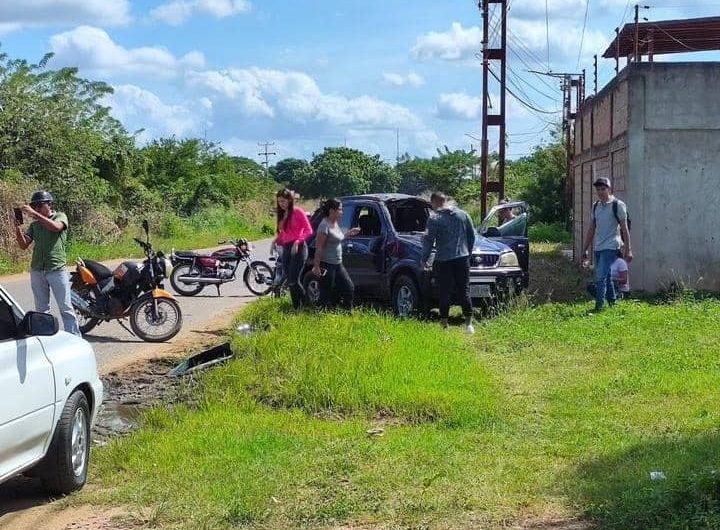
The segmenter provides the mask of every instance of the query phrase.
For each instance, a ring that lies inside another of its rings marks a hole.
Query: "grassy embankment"
[[[155,250],[161,250],[168,254],[172,248],[179,249],[190,249],[207,248],[217,246],[218,241],[243,237],[249,240],[255,240],[273,236],[274,224],[270,214],[270,207],[264,203],[252,202],[245,205],[241,211],[219,207],[209,208],[185,219],[175,215],[161,216],[158,221],[151,221],[151,241]],[[104,240],[88,241],[70,231],[68,261],[72,264],[78,257],[95,260],[104,260],[118,258],[138,258],[143,256],[143,252],[132,237],[145,238],[139,221],[119,233],[113,233]],[[25,253],[15,256],[8,255],[0,256],[0,275],[23,271],[29,269],[30,257],[30,250]],[[74,228],[74,232],[83,232]]]
[[[472,340],[458,331],[442,332],[433,324],[395,319],[367,311],[349,317],[341,315],[288,314],[286,304],[263,301],[245,310],[241,318],[269,328],[252,336],[233,338],[238,359],[204,376],[199,409],[155,409],[146,415],[144,430],[96,451],[91,481],[99,485],[78,500],[123,504],[152,514],[153,524],[184,528],[255,528],[336,527],[348,523],[370,528],[425,527],[436,528],[501,527],[513,523],[581,519],[608,528],[716,528],[720,526],[719,427],[720,420],[717,348],[719,301],[689,298],[671,303],[627,301],[601,316],[585,316],[590,304],[572,299],[583,281],[551,245],[535,245],[536,299],[482,323]],[[650,481],[650,471],[663,471],[667,480]],[[366,433],[372,428],[384,428],[383,437]]]

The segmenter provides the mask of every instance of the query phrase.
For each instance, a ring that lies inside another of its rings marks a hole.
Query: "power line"
[[[539,109],[528,103],[518,96],[512,91],[506,87],[507,92],[511,94],[517,101],[529,109],[535,112],[543,114],[553,115],[562,112],[561,110],[552,111],[542,110],[544,109]],[[495,73],[491,70],[489,70],[490,74],[500,83],[500,80]]]
[[[576,68],[576,70],[579,69],[581,59],[584,40],[587,24],[589,11],[589,4],[590,0],[586,0],[583,29],[582,30],[579,50]]]
[[[546,124],[543,128],[535,131],[530,131],[518,133],[513,133],[506,135],[512,137],[526,136],[530,136],[539,135],[547,131],[551,126],[550,124]]]
[[[526,67],[528,72],[530,72],[535,68],[527,62],[513,47],[509,47],[510,52]],[[557,87],[550,85],[547,80],[541,76],[534,74],[538,79],[542,83],[549,89],[554,91]],[[541,62],[540,67],[543,68],[545,66]]]
[[[516,72],[515,72],[509,67],[509,71],[518,79],[534,90],[534,91],[548,99],[555,101],[559,98],[557,95],[553,96],[546,93],[542,91],[533,84],[528,81]]]
[[[546,32],[546,36],[547,58],[547,66],[549,72],[550,70],[550,50],[549,27],[549,19],[548,4],[548,0],[545,0],[545,12]]]

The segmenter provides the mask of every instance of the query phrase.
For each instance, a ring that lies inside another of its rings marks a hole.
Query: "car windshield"
[[[399,233],[421,233],[425,231],[428,219],[430,215],[430,208],[428,204],[423,201],[415,199],[406,200],[388,203],[388,208],[394,228]]]
[[[496,207],[494,212],[492,212],[478,230],[479,233],[484,234],[491,228],[496,228],[500,236],[505,237],[522,237],[526,235],[527,227],[527,213],[522,206],[513,206],[515,207],[502,208]]]

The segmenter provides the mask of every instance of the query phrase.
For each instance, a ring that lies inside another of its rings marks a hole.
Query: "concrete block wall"
[[[677,280],[693,288],[720,291],[720,235],[716,235],[717,213],[720,202],[720,101],[716,94],[720,81],[720,63],[642,63],[628,67],[595,97],[585,102],[576,126],[582,130],[582,145],[574,160],[574,224],[573,229],[575,256],[579,261],[582,239],[589,224],[594,194],[592,181],[599,176],[609,176],[613,181],[616,195],[627,203],[633,220],[631,233],[635,256],[631,269],[632,288],[654,292]]]

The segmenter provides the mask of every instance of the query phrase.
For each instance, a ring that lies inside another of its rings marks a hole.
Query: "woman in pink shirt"
[[[294,205],[295,195],[291,190],[285,189],[278,192],[277,197],[277,234],[272,247],[281,246],[283,250],[281,258],[283,269],[286,275],[294,309],[301,307],[304,297],[304,292],[299,279],[308,257],[308,248],[306,242],[312,235],[313,231],[305,211]]]

